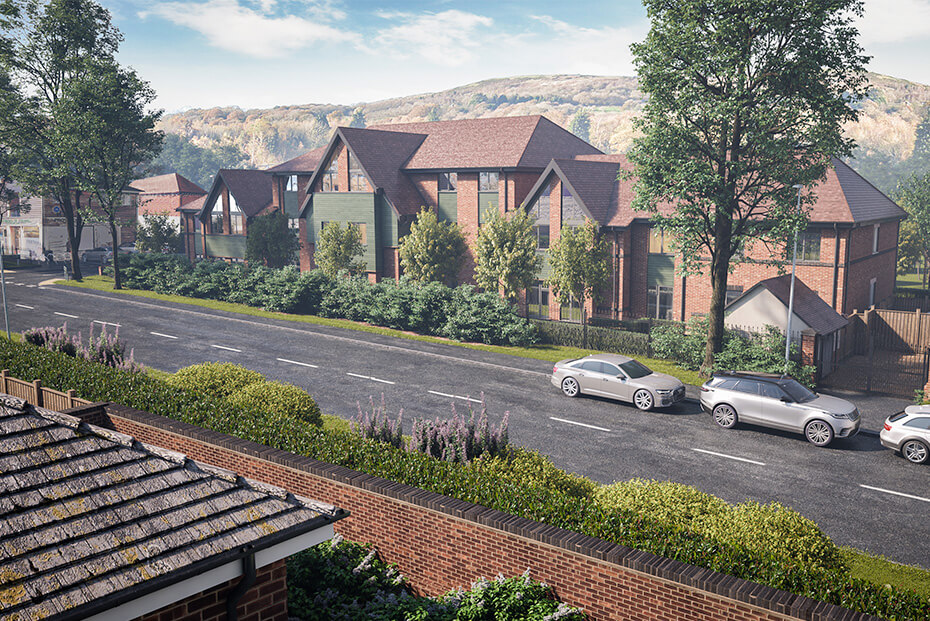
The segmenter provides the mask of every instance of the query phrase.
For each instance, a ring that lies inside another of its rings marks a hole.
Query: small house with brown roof
[[[0,617],[7,619],[93,620],[140,619],[244,619],[287,620],[284,558],[333,537],[333,524],[347,515],[343,510],[292,494],[283,489],[241,477],[237,473],[192,460],[182,454],[135,440],[130,436],[89,424],[69,415],[36,408],[15,397],[0,395],[0,537],[4,552],[0,561]]]
[[[177,173],[171,173],[137,180],[132,182],[131,186],[140,191],[138,214],[140,218],[149,214],[167,214],[173,221],[178,222],[180,218],[179,208],[207,194],[204,189]]]
[[[587,300],[588,315],[617,319],[648,317],[662,319],[686,320],[693,315],[708,313],[710,302],[710,276],[684,276],[675,271],[680,261],[664,233],[651,225],[650,213],[631,210],[635,179],[619,176],[633,167],[623,155],[582,155],[567,159],[552,159],[522,203],[537,219],[539,253],[546,255],[549,244],[558,238],[562,226],[578,226],[587,218],[595,220],[611,245],[613,278],[597,304]],[[799,235],[797,275],[830,307],[841,314],[875,305],[893,293],[899,223],[906,215],[904,211],[841,160],[834,158],[825,180],[811,190],[818,198],[810,210],[808,228]],[[779,275],[784,259],[784,249],[771,251],[757,243],[752,247],[746,261],[735,266],[728,280],[727,303],[732,301],[761,281]],[[532,317],[578,321],[581,314],[577,303],[561,307],[544,282],[547,275],[544,267],[539,280],[527,293],[527,313]],[[658,207],[664,213],[671,213],[675,206],[665,203]]]
[[[552,157],[571,157],[601,152],[542,116],[525,116],[383,125],[363,129],[339,127],[321,157],[319,166],[311,178],[301,212],[301,269],[311,269],[316,236],[328,222],[353,223],[361,230],[366,250],[364,258],[371,279],[400,277],[398,245],[422,207],[435,210],[442,219],[458,223],[472,245],[479,229],[492,209],[504,212],[516,209]],[[467,281],[472,275],[473,263],[467,263],[462,278]]]
[[[221,169],[217,174],[210,190],[197,217],[200,223],[201,237],[198,247],[203,258],[214,258],[237,262],[244,261],[249,221],[255,217],[274,212],[272,174],[263,170]]]

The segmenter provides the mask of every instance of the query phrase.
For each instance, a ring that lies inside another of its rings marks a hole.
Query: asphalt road
[[[237,315],[195,307],[58,286],[36,286],[50,275],[32,271],[8,272],[7,298],[12,331],[67,322],[70,331],[87,333],[91,323],[118,329],[141,363],[168,371],[203,361],[231,361],[262,372],[269,378],[294,383],[312,394],[324,412],[350,418],[371,397],[384,400],[392,414],[402,408],[407,431],[413,418],[447,416],[453,404],[461,412],[484,395],[490,420],[496,425],[509,410],[511,442],[548,454],[558,466],[605,483],[638,477],[683,482],[730,501],[782,502],[817,522],[838,544],[854,546],[901,562],[930,567],[930,466],[914,466],[879,445],[878,437],[862,435],[819,450],[800,436],[758,428],[718,429],[693,401],[665,410],[643,413],[630,406],[596,398],[568,399],[549,383],[550,363],[338,329]]]

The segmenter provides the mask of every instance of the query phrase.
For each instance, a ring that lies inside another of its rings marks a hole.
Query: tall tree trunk
[[[70,248],[72,273],[72,277],[76,280],[82,280],[82,274],[80,260],[79,248],[81,240],[82,228],[81,218],[78,211],[79,207],[79,202],[77,209],[72,201],[70,186],[67,181],[62,183],[62,190],[59,197],[60,205],[65,217],[68,240]],[[78,201],[79,201],[79,193],[77,195]]]
[[[715,226],[715,250],[712,254],[711,273],[711,284],[712,288],[708,330],[705,353],[705,358],[701,368],[702,373],[708,375],[712,372],[715,354],[723,349],[725,296],[729,272],[730,249],[732,230],[732,222],[728,214],[722,209],[718,208]]]
[[[111,218],[110,224],[111,242],[113,250],[114,285],[114,289],[121,289],[121,280],[118,257],[118,237],[117,228],[115,223]]]

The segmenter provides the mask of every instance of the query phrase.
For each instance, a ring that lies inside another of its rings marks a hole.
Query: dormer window
[[[438,192],[457,192],[457,173],[453,172],[449,173],[439,173]]]
[[[487,171],[483,172],[479,172],[479,192],[497,192],[499,183],[499,172],[494,172]]]
[[[361,167],[356,157],[350,152],[349,155],[349,165],[350,191],[355,192],[364,192],[368,191],[368,185]]]
[[[290,175],[287,179],[286,191],[291,192],[298,192],[298,179],[297,175]]]
[[[338,182],[338,161],[334,158],[327,169],[322,173],[321,188],[322,192],[334,192],[339,191]]]

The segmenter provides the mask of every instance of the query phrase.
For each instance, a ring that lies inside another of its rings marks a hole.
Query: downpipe
[[[242,578],[236,586],[227,596],[227,600],[226,605],[227,613],[226,617],[227,621],[237,621],[238,617],[237,610],[238,603],[248,591],[256,583],[256,569],[254,552],[251,552],[252,546],[250,545],[243,548],[243,552],[248,552],[247,556],[242,558],[243,572]]]

